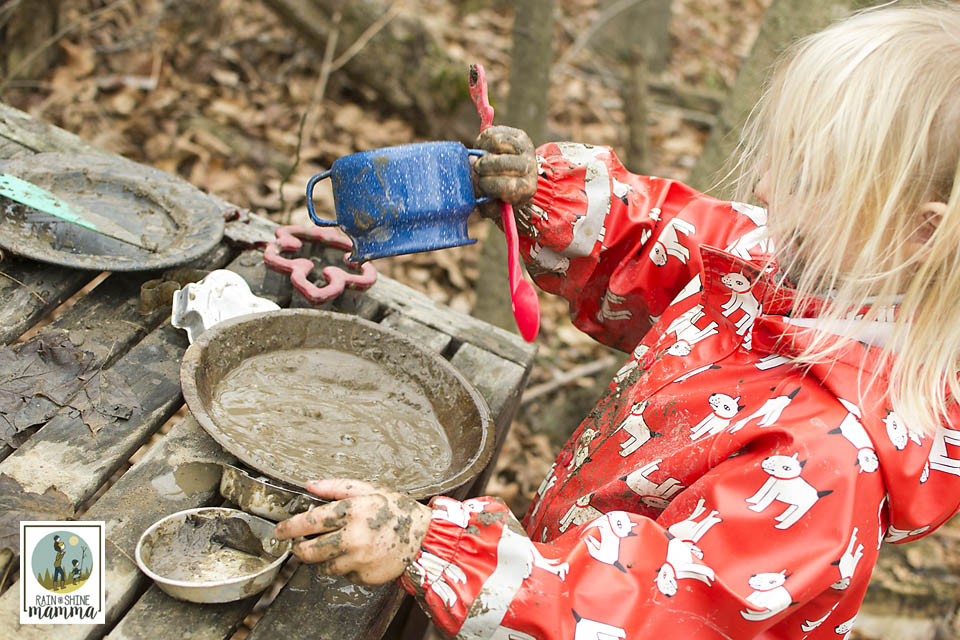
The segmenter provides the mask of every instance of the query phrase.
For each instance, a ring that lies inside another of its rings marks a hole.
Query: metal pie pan
[[[165,269],[191,261],[209,252],[221,241],[224,230],[224,220],[218,202],[177,176],[113,156],[92,154],[41,153],[0,163],[0,172],[11,174],[45,189],[64,200],[78,204],[110,219],[157,247],[156,252],[123,243],[0,196],[0,247],[16,254],[39,261],[73,268],[113,271],[131,271]]]
[[[449,362],[397,332],[352,315],[309,309],[287,309],[243,316],[218,324],[202,334],[186,351],[181,366],[181,386],[186,403],[201,426],[222,446],[250,468],[267,476],[301,489],[318,475],[310,472],[311,459],[305,459],[297,464],[277,464],[271,460],[268,441],[256,449],[237,441],[228,425],[217,424],[212,415],[213,396],[218,383],[245,359],[272,351],[303,349],[335,349],[372,361],[387,371],[419,386],[431,404],[439,422],[444,427],[454,458],[439,481],[421,486],[395,486],[417,500],[448,493],[473,480],[492,458],[495,439],[495,427],[483,397]],[[272,438],[298,440],[298,431],[277,424]]]

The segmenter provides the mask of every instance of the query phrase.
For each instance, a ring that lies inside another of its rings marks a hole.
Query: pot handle
[[[487,150],[473,149],[468,148],[466,154],[476,156],[482,156],[487,154]],[[488,202],[492,200],[492,198],[487,196],[483,196],[476,199],[475,203],[478,205]]]
[[[319,226],[338,226],[337,220],[326,220],[318,217],[314,208],[312,192],[316,183],[328,177],[332,174],[332,170],[327,170],[310,178],[307,184],[306,190],[307,206],[309,216],[314,223]]]

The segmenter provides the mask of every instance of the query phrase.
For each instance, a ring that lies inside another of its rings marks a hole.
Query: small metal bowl
[[[238,510],[218,507],[205,507],[180,511],[160,519],[143,532],[136,547],[135,558],[140,570],[155,581],[159,588],[174,598],[197,603],[223,603],[239,600],[259,593],[272,583],[284,562],[289,557],[292,545],[290,540],[278,541],[273,537],[274,523]],[[172,539],[184,525],[187,517],[193,514],[207,516],[237,517],[246,521],[255,535],[260,539],[264,549],[279,556],[267,565],[248,574],[214,579],[199,575],[197,580],[172,579],[156,573],[150,566],[157,553],[181,553],[171,549]]]

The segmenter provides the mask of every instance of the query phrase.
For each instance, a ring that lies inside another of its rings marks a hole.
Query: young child
[[[342,500],[277,525],[278,538],[330,532],[296,544],[296,554],[325,572],[371,583],[399,578],[443,631],[459,638],[573,638],[577,640],[639,638],[848,638],[882,542],[912,541],[935,530],[960,509],[959,325],[952,311],[960,292],[960,11],[947,6],[883,9],[856,15],[798,43],[777,69],[746,133],[739,179],[767,208],[712,199],[674,181],[629,174],[608,148],[560,142],[534,150],[523,132],[503,127],[486,130],[477,143],[490,152],[475,163],[480,192],[517,203],[525,258],[540,287],[568,298],[575,325],[604,343],[632,352],[604,398],[576,430],[540,487],[522,526],[496,498],[434,499],[429,509],[395,493],[345,479],[311,483],[317,495]],[[387,525],[375,513],[393,513]]]

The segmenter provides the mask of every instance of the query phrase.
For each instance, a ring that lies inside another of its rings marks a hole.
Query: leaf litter
[[[92,353],[77,349],[71,342],[66,331],[49,331],[38,335],[25,342],[0,350],[0,439],[15,450],[29,437],[33,428],[43,425],[64,407],[71,407],[94,434],[116,421],[129,419],[139,404],[136,396],[123,378],[109,371],[101,370]]]

